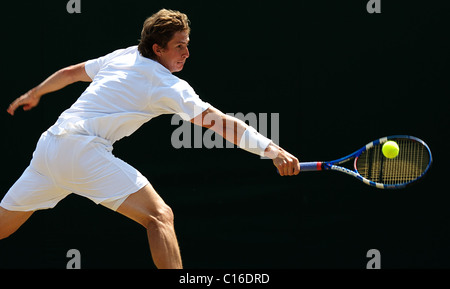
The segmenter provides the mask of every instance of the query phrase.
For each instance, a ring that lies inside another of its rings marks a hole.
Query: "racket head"
[[[431,151],[426,143],[420,139],[412,136],[404,135],[394,135],[379,139],[368,144],[362,149],[354,161],[354,168],[358,175],[362,176],[362,181],[368,184],[379,188],[392,189],[403,188],[420,179],[427,173],[431,166],[432,162],[432,156]],[[385,157],[382,152],[382,145],[389,140],[395,141],[399,147],[399,153],[397,157],[390,159]]]

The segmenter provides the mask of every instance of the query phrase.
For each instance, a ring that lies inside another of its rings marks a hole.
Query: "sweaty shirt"
[[[136,45],[125,49],[120,49],[100,58],[87,61],[85,65],[86,72],[92,80],[89,86],[71,107],[62,113],[55,124],[47,130],[55,135],[62,135],[67,133],[97,136],[109,141],[111,144],[124,137],[130,135],[146,122],[162,114],[179,114],[185,120],[190,120],[210,107],[209,103],[203,102],[188,83],[175,76],[167,69],[156,61],[143,57],[139,52]]]

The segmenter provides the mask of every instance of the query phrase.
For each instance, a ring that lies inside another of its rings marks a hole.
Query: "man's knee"
[[[11,235],[12,235],[13,231],[12,231],[8,228],[0,216],[0,240],[5,239]]]
[[[164,205],[157,209],[158,210],[152,214],[149,214],[146,221],[146,225],[145,226],[147,230],[159,229],[162,226],[169,226],[173,227],[174,219],[174,215],[172,210],[169,206],[165,205]]]
[[[5,239],[11,235],[13,233],[9,232],[8,232],[0,227],[0,240]]]
[[[8,237],[14,233],[33,213],[32,211],[10,211],[0,207],[0,239],[4,239]]]

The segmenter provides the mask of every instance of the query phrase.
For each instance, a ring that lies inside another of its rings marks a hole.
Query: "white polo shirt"
[[[189,84],[175,76],[167,69],[156,61],[141,56],[136,45],[128,48],[117,50],[105,56],[92,60],[87,61],[85,67],[86,72],[93,81],[73,105],[61,114],[57,121],[48,131],[55,135],[62,135],[68,133],[98,136],[112,143],[135,132],[139,127],[153,118],[163,114],[179,114],[184,120],[190,120],[211,106],[207,103],[202,101]]]

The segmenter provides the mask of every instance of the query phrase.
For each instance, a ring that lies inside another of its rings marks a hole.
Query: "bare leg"
[[[143,225],[146,228],[151,252],[153,260],[157,268],[162,269],[166,268],[178,269],[182,269],[182,264],[179,247],[175,233],[173,222],[173,214],[171,209],[165,203],[162,199],[156,192],[151,185],[147,185],[137,192],[129,196],[116,211]]]
[[[0,240],[8,237],[18,229],[33,213],[33,211],[11,211],[7,210],[0,206]]]

